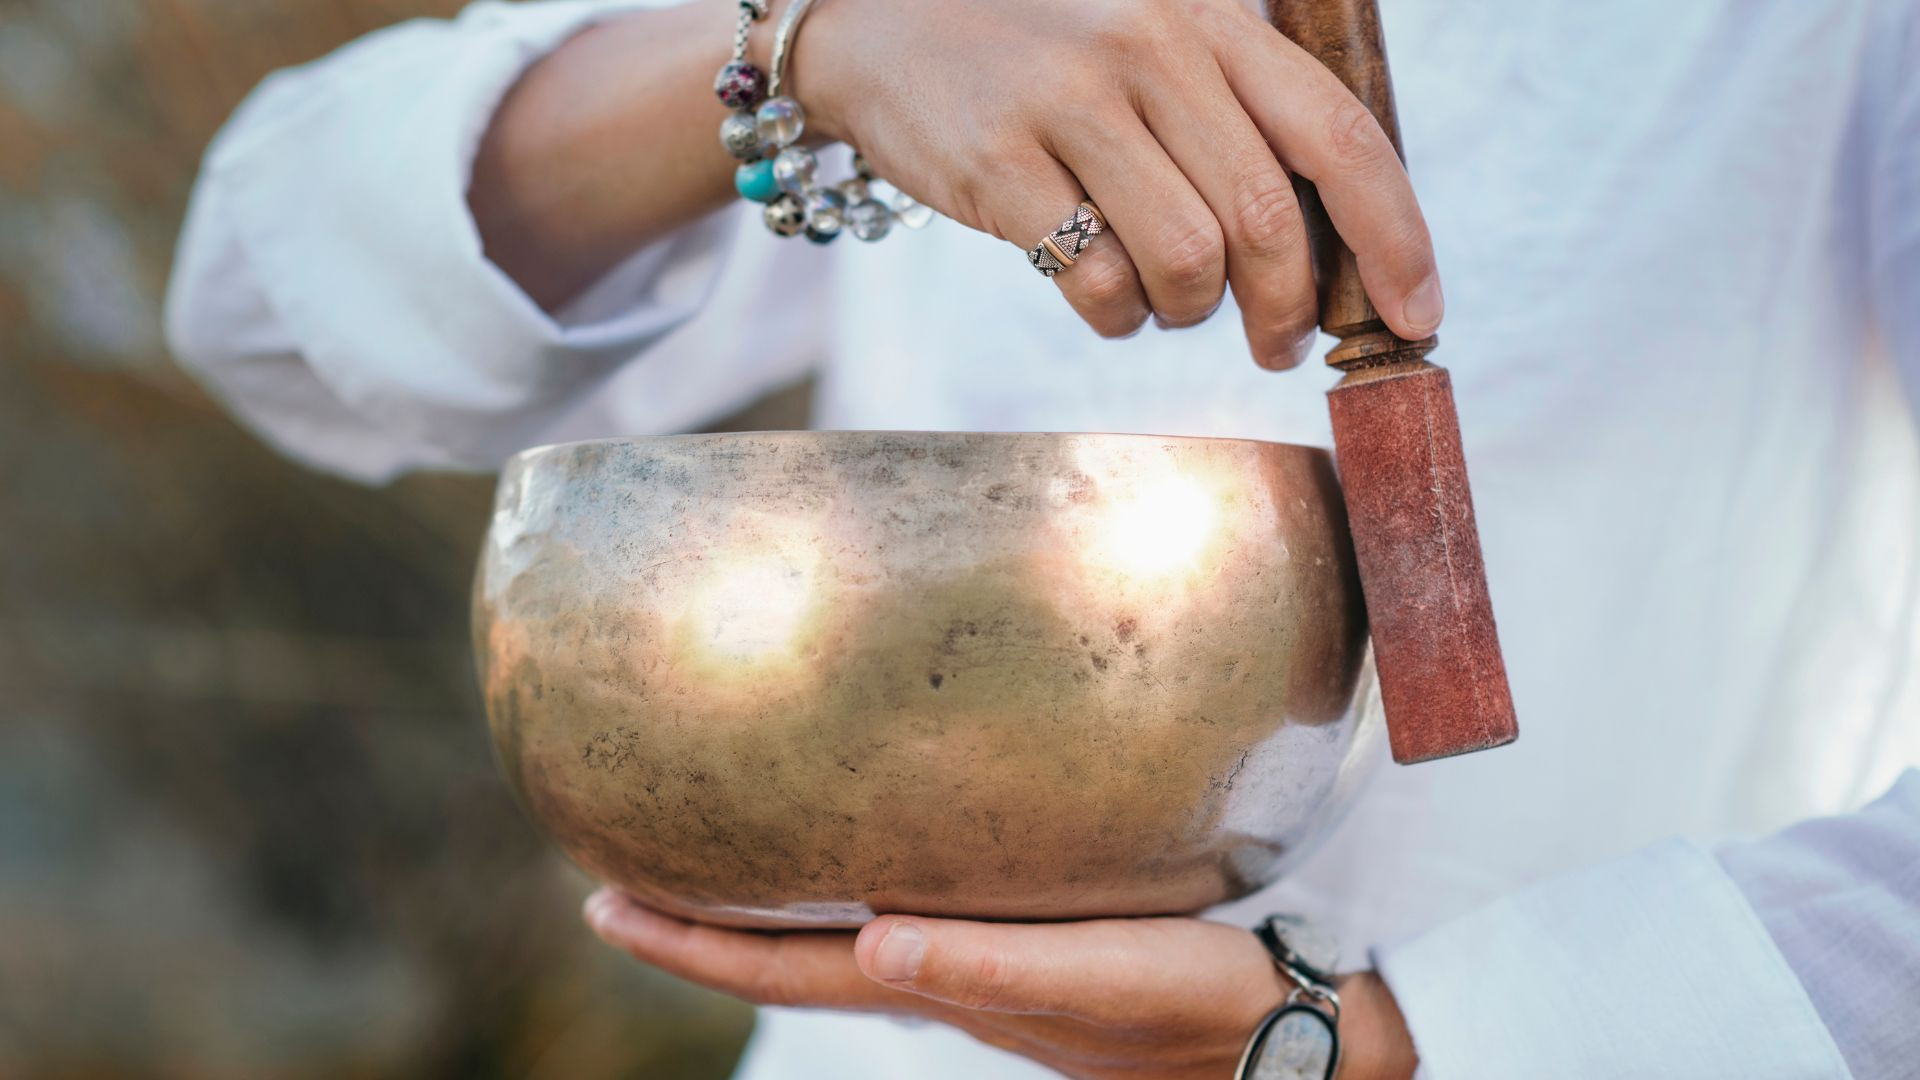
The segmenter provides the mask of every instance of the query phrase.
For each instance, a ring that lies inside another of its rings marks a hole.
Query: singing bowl
[[[1364,614],[1335,474],[1324,450],[1251,441],[1078,434],[786,432],[620,439],[539,448],[514,457],[504,472],[474,591],[474,637],[497,758],[529,814],[579,866],[652,906],[701,921],[748,927],[848,927],[885,912],[1020,920],[1192,912],[1262,887],[1323,836],[1359,787],[1380,732]]]

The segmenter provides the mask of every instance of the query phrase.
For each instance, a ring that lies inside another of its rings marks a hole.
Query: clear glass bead
[[[750,161],[761,155],[761,144],[754,115],[746,110],[729,114],[720,127],[720,141],[728,153],[738,160]]]
[[[869,198],[853,204],[848,210],[846,216],[848,229],[859,239],[866,242],[875,242],[885,237],[891,229],[893,214],[882,202]]]
[[[798,147],[787,147],[779,152],[773,163],[774,179],[783,192],[793,195],[802,195],[812,187],[817,167],[817,160],[812,151]]]
[[[835,190],[820,190],[810,194],[805,203],[806,225],[808,231],[826,236],[836,235],[844,228],[846,219],[846,200]]]
[[[871,197],[867,181],[858,177],[845,180],[835,185],[835,189],[845,198],[850,207],[866,201]]]
[[[806,212],[799,199],[790,194],[784,194],[764,208],[763,218],[768,228],[777,235],[789,237],[799,234],[806,225]]]
[[[756,122],[761,140],[768,147],[787,147],[797,140],[805,129],[805,118],[804,111],[796,99],[783,95],[768,100],[761,104],[756,113]]]
[[[934,213],[932,209],[919,202],[903,191],[896,190],[889,202],[894,215],[900,223],[911,229],[921,229],[930,222]]]

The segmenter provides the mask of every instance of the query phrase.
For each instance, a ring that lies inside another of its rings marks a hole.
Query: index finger
[[[1220,58],[1231,87],[1284,165],[1297,175],[1313,181],[1336,231],[1355,255],[1368,296],[1388,327],[1403,338],[1418,339],[1432,334],[1442,319],[1444,303],[1428,228],[1409,179],[1394,146],[1370,111],[1324,66],[1270,26],[1264,32],[1235,35],[1220,42]]]

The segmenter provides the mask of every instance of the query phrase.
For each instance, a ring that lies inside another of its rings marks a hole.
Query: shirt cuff
[[[1410,940],[1375,949],[1374,962],[1401,1006],[1421,1060],[1422,1076],[1435,1080],[1742,1077],[1746,1080],[1846,1078],[1849,1070],[1803,989],[1745,899],[1709,853],[1677,839],[1648,848],[1628,858],[1550,880]]]
[[[452,462],[487,466],[531,440],[622,364],[690,319],[708,299],[738,216],[722,213],[678,231],[610,276],[629,296],[619,311],[601,299],[599,320],[555,320],[487,259],[465,198],[473,159],[500,100],[528,66],[597,19],[657,2],[629,0],[621,3],[476,4],[451,23],[419,21],[392,28],[308,67],[277,75],[258,92],[271,103],[209,159],[209,182],[224,192],[240,245],[268,301],[312,371],[345,406],[399,440],[439,449]]]

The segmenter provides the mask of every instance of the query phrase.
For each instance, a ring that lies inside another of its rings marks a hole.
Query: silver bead
[[[851,205],[846,215],[848,228],[859,239],[866,242],[875,242],[885,237],[891,229],[893,215],[885,205],[874,199],[866,199]]]
[[[934,211],[903,191],[896,190],[890,199],[890,206],[895,216],[900,223],[911,229],[920,229],[927,225],[933,217]]]
[[[803,194],[812,186],[817,167],[816,156],[809,150],[798,147],[787,147],[779,152],[773,163],[773,173],[775,181],[783,191],[796,196]]]
[[[755,115],[759,136],[766,146],[783,148],[793,143],[801,136],[805,126],[804,111],[796,99],[783,95],[769,99],[760,105]]]
[[[831,190],[820,190],[809,195],[805,204],[806,226],[809,231],[824,236],[837,235],[845,225],[846,213],[846,201],[838,192]]]
[[[729,114],[720,126],[720,141],[730,155],[738,160],[750,161],[760,156],[762,146],[753,112],[743,110]]]
[[[789,193],[766,205],[763,212],[763,218],[768,228],[776,234],[785,237],[797,235],[806,226],[806,213],[799,200]]]
[[[848,179],[836,185],[835,189],[846,199],[849,206],[853,206],[868,200],[870,196],[870,192],[867,182],[863,179],[857,177]]]

